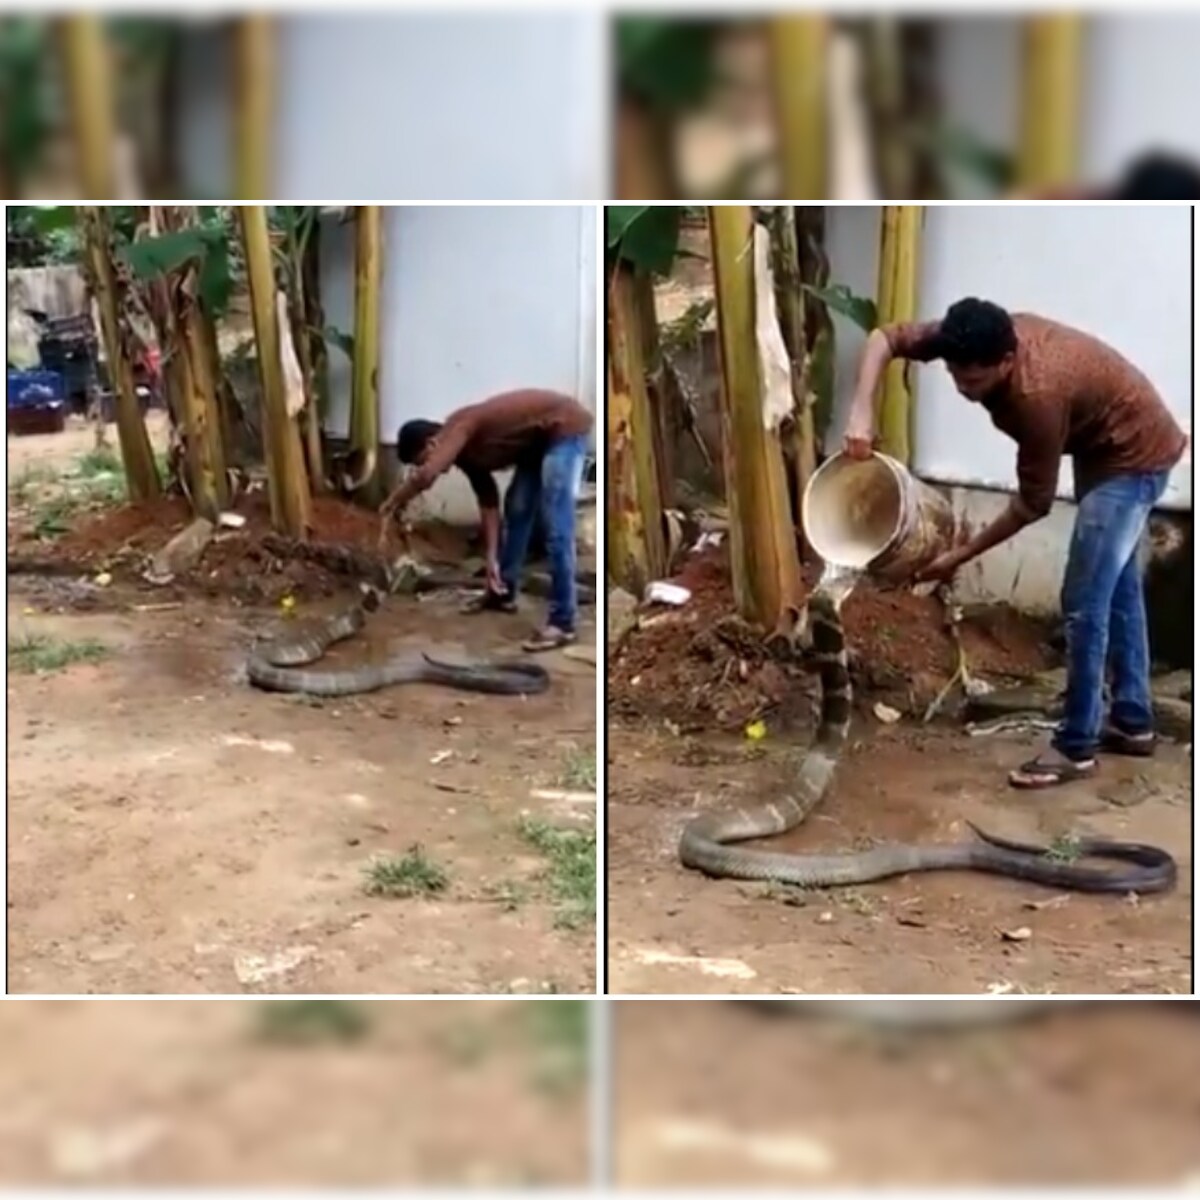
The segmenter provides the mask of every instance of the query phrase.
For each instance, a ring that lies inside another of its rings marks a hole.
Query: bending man
[[[1062,590],[1068,662],[1064,713],[1048,750],[1009,775],[1014,787],[1049,787],[1093,773],[1097,746],[1115,753],[1148,757],[1154,749],[1147,622],[1137,547],[1151,512],[1165,490],[1170,470],[1180,461],[1188,440],[1149,380],[1109,345],[1079,330],[1031,314],[1011,314],[991,302],[970,298],[954,303],[941,321],[896,324],[871,333],[860,366],[844,450],[853,457],[869,457],[873,441],[873,398],[888,363],[894,358],[926,363],[942,359],[962,396],[986,409],[994,426],[1016,441],[1019,490],[1004,513],[963,545],[936,558],[917,578],[948,582],[960,567],[1048,514],[1055,500],[1061,456],[1072,455],[1078,508]],[[1106,662],[1111,672],[1111,708],[1106,721],[1103,708]]]
[[[398,458],[417,467],[380,507],[385,518],[401,514],[406,506],[453,466],[468,478],[479,505],[486,549],[487,583],[483,595],[469,606],[470,610],[516,612],[518,587],[537,513],[542,513],[551,572],[552,590],[547,622],[523,647],[530,651],[552,649],[574,641],[577,606],[575,526],[577,501],[592,415],[573,398],[547,390],[525,389],[503,393],[452,412],[442,424],[426,420],[407,421],[398,432]],[[498,487],[492,473],[510,468],[515,470],[504,499],[503,531]]]

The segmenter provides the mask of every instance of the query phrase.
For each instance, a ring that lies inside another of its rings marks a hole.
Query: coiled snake
[[[314,628],[289,638],[279,638],[254,647],[245,663],[250,684],[264,690],[327,697],[361,694],[404,683],[424,682],[475,692],[506,695],[525,695],[546,692],[551,681],[546,669],[534,663],[515,661],[458,665],[441,662],[423,654],[419,660],[407,658],[338,671],[297,670],[321,659],[332,644],[352,637],[364,627],[367,615],[377,610],[382,602],[378,590],[364,585],[362,599],[352,607],[318,622]]]
[[[705,813],[686,824],[678,849],[682,864],[711,876],[817,887],[855,885],[913,872],[964,869],[1008,876],[1056,888],[1095,893],[1148,893],[1169,890],[1176,882],[1177,866],[1169,852],[1153,846],[1085,837],[1071,840],[1072,857],[1094,856],[1129,863],[1124,869],[1109,871],[1053,857],[1047,848],[1003,839],[970,825],[980,841],[930,846],[894,844],[859,852],[827,854],[791,854],[736,847],[732,843],[781,834],[800,825],[826,795],[850,729],[851,685],[840,607],[846,591],[819,587],[808,600],[813,649],[820,680],[819,723],[815,741],[801,765],[790,795],[729,811]]]

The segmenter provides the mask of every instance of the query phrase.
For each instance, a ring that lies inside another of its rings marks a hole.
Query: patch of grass
[[[16,674],[37,674],[53,672],[77,663],[97,662],[109,655],[110,647],[91,639],[67,641],[36,634],[28,634],[7,639],[7,661],[9,671]]]
[[[20,504],[27,503],[35,491],[56,483],[59,478],[58,472],[52,465],[41,463],[32,463],[26,465],[18,475],[10,480],[9,490],[14,500]]]
[[[1046,850],[1044,856],[1051,861],[1063,863],[1074,863],[1083,855],[1079,839],[1069,835],[1062,835],[1054,840]]]
[[[570,754],[565,765],[561,781],[563,787],[573,790],[592,791],[596,788],[597,775],[595,751],[591,750],[575,751]]]
[[[587,1004],[583,1000],[565,1000],[527,1001],[522,1012],[524,1031],[534,1057],[534,1080],[537,1085],[557,1093],[574,1090],[587,1080],[589,1072],[589,1013]]]
[[[293,1044],[313,1044],[323,1042],[349,1042],[359,1040],[369,1031],[370,1022],[363,1007],[352,1002],[336,1000],[300,1000],[296,1001],[269,1001],[257,1006],[257,1034],[265,1041]]]
[[[403,855],[376,859],[367,866],[365,889],[368,895],[407,898],[420,895],[431,895],[445,891],[450,882],[448,872],[439,864],[430,859],[419,845],[414,845]]]
[[[524,840],[548,858],[547,878],[551,895],[558,908],[555,923],[559,928],[576,929],[595,917],[595,833],[558,829],[544,822],[526,818],[520,822],[519,831]]]
[[[62,493],[39,505],[35,511],[33,531],[37,538],[48,540],[62,535],[69,531],[72,517],[80,510],[79,499],[68,493]]]
[[[78,472],[81,477],[90,479],[98,475],[111,474],[124,475],[123,463],[118,452],[107,446],[102,446],[94,449],[83,455],[78,462]]]

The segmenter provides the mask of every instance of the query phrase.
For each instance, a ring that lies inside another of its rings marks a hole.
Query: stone
[[[199,517],[173,538],[154,556],[145,576],[148,581],[157,584],[166,584],[177,576],[190,570],[197,565],[214,534],[214,524],[205,518]]]
[[[623,588],[618,587],[611,590],[608,597],[607,610],[607,639],[610,650],[615,650],[627,634],[636,624],[637,599]]]

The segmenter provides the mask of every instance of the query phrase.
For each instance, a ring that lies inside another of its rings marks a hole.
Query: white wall
[[[1143,13],[1096,13],[1088,19],[1084,41],[1081,169],[1086,180],[1108,180],[1119,174],[1134,158],[1151,148],[1162,147],[1200,158],[1200,124],[1194,118],[1200,107],[1200,74],[1194,67],[1200,48],[1200,14]],[[1013,17],[961,17],[945,18],[938,31],[941,62],[939,82],[949,112],[958,124],[995,145],[1013,147],[1017,139],[1022,30]],[[960,195],[980,194],[964,180]]]
[[[595,413],[597,212],[592,206],[500,206],[396,207],[385,209],[380,381],[381,440],[393,446],[400,424],[417,416],[440,421],[456,408],[516,387],[546,387],[574,395]],[[353,330],[353,225],[327,221],[322,230],[322,291],[327,323],[348,332]],[[347,356],[331,348],[331,405],[326,427],[337,437],[348,433],[350,374]],[[452,472],[430,494],[430,510],[452,519],[469,516],[473,505],[465,481]]]
[[[282,203],[350,198],[358,202],[469,200],[574,200],[603,193],[602,15],[586,11],[412,11],[385,15],[351,10],[330,15],[295,13],[280,21],[276,184],[271,195]],[[227,49],[211,31],[199,30],[189,43],[182,71],[181,156],[201,193],[218,197],[229,194],[231,92]]]
[[[926,209],[919,290],[919,316],[936,317],[963,295],[979,295],[1016,310],[1032,311],[1077,326],[1108,341],[1149,376],[1178,420],[1191,433],[1191,211],[1185,206],[1025,206],[971,205]],[[914,367],[917,390],[913,467],[924,476],[944,483],[1015,489],[1015,446],[992,426],[985,412],[960,398],[943,366]],[[830,210],[830,249],[833,278],[858,292],[874,295],[878,236],[878,208],[858,206]],[[839,409],[832,437],[839,438],[863,336],[851,323],[838,319]],[[1173,473],[1163,508],[1191,510],[1191,448]],[[1060,497],[1072,496],[1071,463],[1065,459],[1060,477]]]

